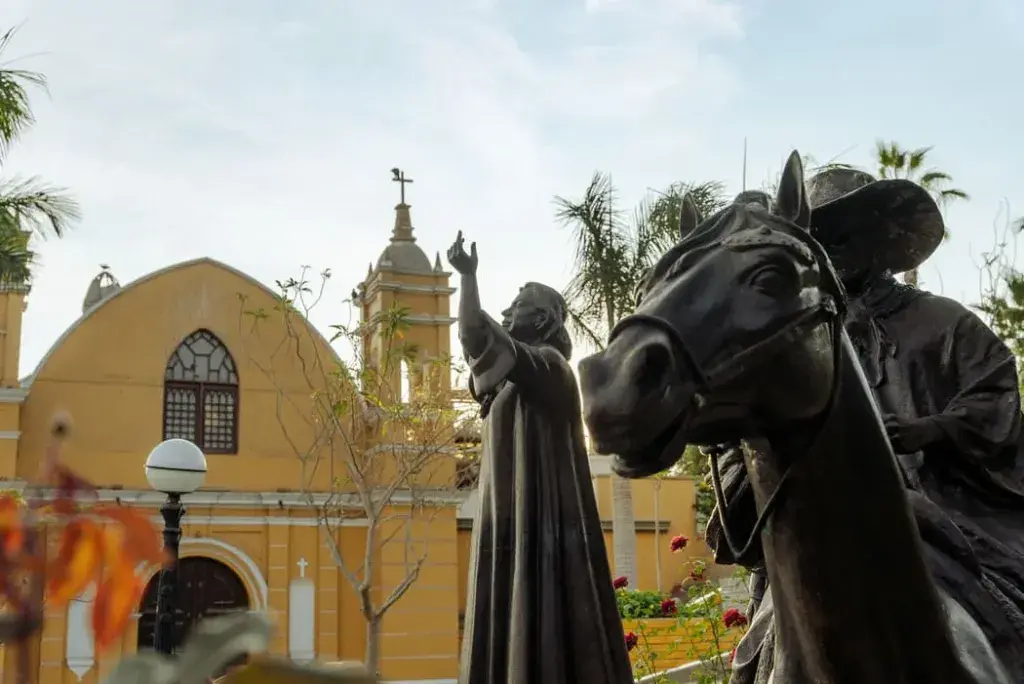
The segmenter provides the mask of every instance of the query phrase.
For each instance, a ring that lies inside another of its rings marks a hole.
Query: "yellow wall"
[[[673,585],[687,576],[694,561],[699,560],[710,562],[710,551],[698,534],[694,505],[696,493],[695,482],[691,477],[645,479],[632,481],[634,517],[637,523],[637,585],[634,589],[669,591]],[[595,484],[599,510],[603,520],[610,521],[612,517],[611,479],[607,477],[597,477]],[[683,534],[690,542],[681,552],[671,553],[669,546],[671,537]],[[611,526],[606,524],[605,538],[609,561],[615,575]],[[656,519],[668,524],[667,529],[656,534],[652,524]],[[658,586],[657,575],[659,560],[661,568],[661,587]]]
[[[310,382],[323,382],[323,372],[302,372],[296,354],[278,346],[291,339],[273,320],[258,326],[256,334],[244,310],[273,309],[275,297],[252,280],[213,261],[204,260],[164,271],[131,285],[81,319],[49,353],[35,375],[23,411],[17,475],[23,478],[36,474],[54,413],[68,410],[75,420],[74,436],[65,449],[64,459],[72,468],[99,486],[147,488],[143,465],[150,449],[162,439],[164,371],[168,357],[184,338],[198,329],[207,328],[222,340],[234,356],[240,378],[238,455],[209,454],[206,488],[250,491],[297,490],[300,485],[300,467],[292,443],[306,449],[315,438],[302,413],[308,413]],[[333,365],[335,357],[307,331],[298,333],[298,343],[306,358],[321,358]],[[327,489],[327,472],[312,487]]]
[[[328,492],[339,470],[323,467],[313,476],[300,465],[295,452],[309,449],[319,429],[309,419],[312,393],[323,384],[323,370],[304,370],[300,360],[319,359],[328,372],[337,359],[316,332],[298,325],[297,339],[284,333],[275,295],[245,275],[215,261],[204,259],[165,269],[130,284],[83,316],[48,353],[24,390],[16,389],[17,346],[10,336],[20,337],[22,293],[0,292],[0,330],[9,336],[0,346],[0,479],[23,480],[36,474],[55,412],[68,411],[75,426],[63,452],[66,463],[102,489],[102,496],[146,508],[157,521],[160,496],[149,491],[142,467],[150,449],[162,439],[164,371],[169,355],[186,336],[199,329],[208,329],[222,340],[235,358],[239,378],[239,434],[237,455],[209,454],[206,486],[192,498],[185,520],[181,555],[210,557],[232,568],[247,589],[251,609],[267,610],[279,624],[271,651],[289,654],[289,587],[302,573],[316,585],[316,657],[323,661],[364,659],[366,630],[358,594],[336,564],[327,537],[298,493],[304,484],[313,492]],[[420,518],[406,530],[394,530],[390,521],[377,530],[378,539],[395,534],[373,559],[374,600],[378,605],[417,567],[418,577],[406,594],[389,609],[381,625],[381,667],[385,680],[446,680],[456,677],[459,648],[459,616],[465,609],[470,537],[467,521],[457,521],[455,506],[448,504]],[[425,360],[449,355],[450,325],[448,274],[414,275],[377,270],[365,284],[364,316],[396,304],[410,309],[414,320],[405,340],[418,345]],[[676,580],[681,562],[699,551],[697,541],[681,556],[668,553],[668,540],[677,533],[696,539],[691,480],[669,480],[662,483],[660,510],[654,515],[652,481],[634,482],[640,588],[655,588],[654,518],[669,523],[660,540],[663,589]],[[39,684],[71,684],[80,680],[68,667],[68,612],[48,611],[42,633],[34,645],[33,666]],[[333,536],[342,555],[358,575],[365,555],[367,530],[364,519],[333,520]],[[120,644],[97,660],[81,682],[99,684],[120,657],[136,650],[137,626],[133,621]],[[603,520],[611,520],[608,477],[597,477],[595,485]],[[409,518],[399,501],[383,514],[401,522]],[[6,654],[3,682],[13,681],[12,654]],[[253,325],[253,311],[265,311],[271,318]],[[450,481],[449,472],[434,475]]]

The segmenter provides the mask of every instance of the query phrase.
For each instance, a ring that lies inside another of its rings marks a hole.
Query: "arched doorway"
[[[203,557],[189,557],[180,560],[178,566],[178,587],[176,599],[177,606],[174,643],[176,649],[187,639],[193,627],[204,618],[247,610],[251,608],[248,594],[242,580],[230,567],[218,561]],[[159,572],[148,583],[142,598],[138,626],[138,650],[153,649],[154,639]]]

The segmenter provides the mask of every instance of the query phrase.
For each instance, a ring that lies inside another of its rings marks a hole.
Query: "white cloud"
[[[78,314],[86,286],[103,261],[124,281],[175,261],[209,253],[268,282],[295,274],[305,262],[334,269],[340,299],[378,255],[388,239],[396,193],[387,170],[402,165],[416,181],[409,194],[420,243],[430,253],[443,249],[460,228],[481,246],[485,305],[496,311],[525,279],[541,279],[560,285],[566,277],[567,235],[552,226],[551,196],[581,191],[592,169],[637,159],[623,176],[640,178],[644,163],[664,164],[691,146],[694,135],[679,123],[698,111],[692,93],[702,93],[701,112],[724,104],[737,88],[737,79],[714,41],[742,39],[742,15],[728,0],[624,0],[596,4],[582,0],[555,4],[449,0],[421,3],[379,0],[371,3],[256,2],[23,0],[0,9],[0,25],[26,21],[12,54],[34,55],[21,64],[49,74],[53,99],[36,98],[40,123],[15,151],[5,172],[36,173],[71,188],[84,205],[85,221],[68,239],[41,244],[43,263],[26,316],[23,374]],[[320,324],[341,314],[323,310]]]

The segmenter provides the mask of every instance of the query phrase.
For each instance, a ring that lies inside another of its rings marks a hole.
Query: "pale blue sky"
[[[1005,200],[1023,215],[1024,7],[1018,0],[868,0],[853,4],[795,0],[277,0],[6,0],[0,8],[0,26],[25,23],[10,56],[50,75],[52,98],[36,98],[39,123],[12,155],[4,173],[39,174],[72,188],[83,204],[84,222],[68,239],[41,244],[42,263],[26,318],[22,372],[27,374],[60,332],[78,316],[86,286],[102,261],[124,282],[172,262],[209,254],[269,282],[297,274],[300,264],[333,268],[339,301],[365,273],[388,239],[397,192],[387,170],[402,165],[416,181],[409,194],[418,238],[429,254],[445,249],[459,229],[479,244],[484,305],[497,312],[524,280],[541,280],[560,287],[569,275],[568,233],[554,224],[551,196],[580,194],[594,168],[610,171],[628,203],[675,180],[721,180],[739,190],[743,136],[749,139],[748,185],[759,186],[795,147],[820,159],[867,165],[876,137],[893,138],[908,146],[935,145],[932,159],[975,197],[948,212],[953,237],[922,270],[924,285],[969,302],[977,299],[976,255],[993,243],[993,224]],[[321,325],[343,317],[340,309],[324,306],[316,318]]]

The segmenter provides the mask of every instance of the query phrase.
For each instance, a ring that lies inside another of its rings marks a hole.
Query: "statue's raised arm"
[[[568,360],[571,356],[571,341],[565,326],[567,310],[565,301],[559,292],[543,284],[531,282],[524,285],[509,307],[503,312],[500,324],[481,309],[476,273],[478,265],[476,243],[471,244],[468,254],[461,231],[447,253],[450,264],[461,276],[461,294],[458,320],[460,341],[471,372],[471,392],[486,404],[506,380],[515,383],[519,389],[539,401],[546,401],[553,406],[567,406],[566,393],[576,394],[575,383]]]

